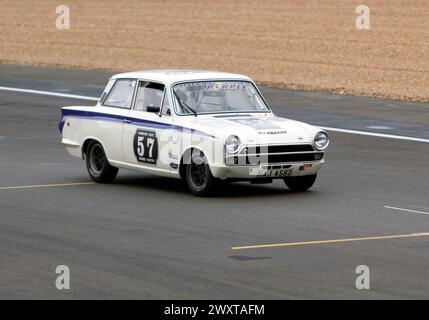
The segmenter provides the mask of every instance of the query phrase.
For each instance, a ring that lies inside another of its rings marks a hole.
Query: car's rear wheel
[[[117,175],[118,171],[118,168],[111,166],[108,161],[104,150],[101,144],[96,141],[91,141],[86,149],[85,157],[87,169],[90,176],[95,182],[100,183],[108,183],[113,181]]]
[[[310,189],[314,184],[316,180],[317,176],[317,174],[314,175],[284,178],[284,181],[288,188],[293,191],[304,191]]]
[[[213,177],[206,159],[202,151],[195,150],[192,154],[189,161],[190,163],[186,164],[185,173],[185,179],[189,189],[194,195],[201,196],[206,196],[212,193],[215,188],[217,183],[217,179]]]

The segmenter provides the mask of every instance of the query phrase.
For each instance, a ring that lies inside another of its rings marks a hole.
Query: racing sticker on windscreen
[[[138,129],[136,132],[134,139],[134,152],[138,162],[148,163],[156,165],[158,157],[158,144],[156,134],[155,132],[142,130]]]
[[[232,121],[240,124],[243,125],[251,127],[257,130],[276,129],[281,129],[280,127],[276,125],[269,121],[261,119],[255,118],[243,118],[241,119],[229,119],[227,120]]]

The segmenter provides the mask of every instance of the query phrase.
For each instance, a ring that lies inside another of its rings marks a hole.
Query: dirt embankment
[[[124,71],[154,68],[196,68],[220,70],[247,74],[261,83],[298,88],[325,90],[402,99],[429,101],[429,7],[427,1],[373,0],[364,1],[370,9],[370,30],[358,31],[355,26],[356,8],[362,1],[342,0],[243,1],[218,0],[214,1],[182,0],[149,1],[133,0],[122,1],[114,0],[77,0],[63,1],[71,9],[71,29],[60,31],[55,28],[56,15],[55,9],[62,1],[45,0],[33,1],[0,0],[0,62],[90,68],[105,68]]]

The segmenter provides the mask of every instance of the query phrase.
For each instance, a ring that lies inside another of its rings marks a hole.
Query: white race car
[[[249,181],[253,183],[269,183],[276,179],[282,179],[291,190],[306,190],[314,184],[318,171],[324,162],[324,153],[329,143],[328,134],[319,128],[303,123],[279,117],[273,114],[254,82],[246,76],[217,72],[182,70],[151,70],[140,72],[119,74],[112,77],[95,107],[72,106],[62,108],[62,115],[59,127],[62,134],[62,143],[71,155],[85,160],[90,177],[97,182],[104,183],[113,181],[120,167],[152,174],[184,179],[192,193],[206,196],[220,181]]]

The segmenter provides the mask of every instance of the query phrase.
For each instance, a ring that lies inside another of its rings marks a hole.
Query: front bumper
[[[316,174],[320,169],[324,163],[324,159],[318,161],[300,162],[286,163],[264,164],[249,166],[250,165],[242,166],[211,165],[210,168],[213,176],[222,179],[234,178],[241,179],[255,179],[263,177],[267,170],[292,170],[291,176],[303,176]],[[271,176],[268,178],[285,178],[282,176]]]

